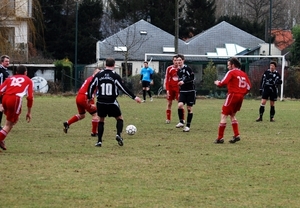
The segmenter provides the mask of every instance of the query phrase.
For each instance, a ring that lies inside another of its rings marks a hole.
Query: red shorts
[[[87,112],[91,113],[89,114],[93,114],[97,112],[96,105],[95,107],[94,101],[92,101],[89,103],[88,104],[87,98],[85,94],[78,94],[76,98],[76,103],[79,115],[80,114],[85,114],[87,110]]]
[[[175,88],[171,88],[167,91],[169,91],[169,97],[168,95],[167,100],[171,101],[176,99],[178,102],[179,94],[179,88],[177,87]]]
[[[227,115],[232,115],[239,111],[241,107],[243,102],[244,96],[243,94],[238,94],[230,93],[232,94],[228,94],[222,108],[222,114]]]
[[[21,114],[22,106],[22,98],[19,97],[15,95],[4,95],[2,100],[3,110],[4,108],[4,113],[6,116],[6,120],[7,120],[13,123],[17,123],[17,122],[19,119],[19,115]]]

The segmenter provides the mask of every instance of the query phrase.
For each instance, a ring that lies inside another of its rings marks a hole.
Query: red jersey
[[[178,88],[178,77],[177,72],[178,68],[173,65],[172,65],[168,67],[167,66],[165,77],[165,88],[168,92],[169,89]]]
[[[91,82],[94,76],[91,76],[87,78],[82,85],[78,92],[78,94],[86,94],[87,96],[87,93],[89,85]]]
[[[248,93],[251,87],[251,84],[247,74],[239,69],[235,68],[227,72],[225,76],[220,82],[218,85],[218,87],[222,87],[226,85],[227,85],[228,92],[229,94],[231,93],[242,94],[244,95]]]
[[[20,97],[21,100],[26,94],[27,96],[27,107],[31,108],[33,104],[33,83],[31,79],[27,76],[18,74],[11,77],[8,77],[0,87],[0,94],[3,95],[14,95]]]

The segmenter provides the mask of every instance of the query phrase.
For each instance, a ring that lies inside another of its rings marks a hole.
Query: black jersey
[[[182,66],[184,67],[178,69],[177,73],[178,77],[178,81],[183,81],[184,83],[184,84],[180,86],[180,92],[188,92],[193,91],[195,90],[194,81],[194,73],[191,68],[186,65]]]
[[[0,84],[2,84],[9,75],[7,68],[6,68],[2,65],[0,65]]]
[[[282,82],[280,74],[275,70],[273,72],[269,69],[265,71],[262,77],[261,82],[260,89],[262,90],[267,87],[277,88],[278,85],[282,84]]]
[[[124,85],[122,80],[120,76],[113,70],[107,69],[104,70],[96,74],[90,84],[88,90],[88,99],[91,99],[93,94],[94,90],[97,89],[97,102],[109,104],[110,103],[114,103],[119,94],[119,90],[123,91],[126,95],[127,94],[130,98],[135,99],[136,96]]]

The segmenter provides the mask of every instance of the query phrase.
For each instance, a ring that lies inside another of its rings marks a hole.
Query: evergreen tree
[[[142,19],[146,20],[150,17],[150,23],[154,25],[171,34],[174,34],[175,28],[174,24],[175,8],[175,0],[163,0],[165,1],[157,0],[116,0],[114,4],[111,3],[110,6],[112,14],[112,18],[116,21],[122,21],[123,25],[120,27],[126,27]]]
[[[291,57],[291,65],[296,66],[296,65],[299,66],[300,64],[300,26],[295,26],[292,30],[293,37],[295,41],[292,46],[291,53],[292,54]]]
[[[44,49],[45,56],[59,60],[61,59],[68,58],[71,62],[75,63],[75,47],[76,13],[76,4],[75,0],[40,0],[41,7],[44,15],[44,25],[45,51]],[[77,38],[78,51],[77,55],[79,64],[95,63],[95,47],[96,43],[101,37],[101,33],[99,32],[101,17],[102,17],[103,9],[102,0],[83,0],[79,3],[78,10],[78,40]]]
[[[216,21],[215,14],[216,8],[215,4],[215,0],[191,0],[186,2],[186,17],[180,21],[181,23],[180,36],[183,37],[188,35],[189,37],[188,38],[210,28],[215,25],[215,19]]]

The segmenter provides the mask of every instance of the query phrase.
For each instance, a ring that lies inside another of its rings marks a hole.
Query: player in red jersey
[[[18,121],[21,113],[22,107],[22,98],[27,94],[27,110],[26,119],[29,123],[31,119],[31,110],[33,103],[33,83],[31,79],[27,75],[27,68],[23,65],[19,65],[14,76],[7,78],[4,82],[0,87],[0,97],[2,97],[2,104],[4,109],[4,113],[6,116],[6,121],[4,126],[0,132],[0,148],[6,151],[6,147],[4,141],[6,137],[13,127]]]
[[[228,116],[230,116],[232,126],[234,134],[233,138],[228,142],[233,143],[240,141],[240,136],[238,126],[238,122],[235,116],[237,112],[241,108],[244,97],[249,91],[251,87],[250,81],[246,73],[241,70],[241,63],[235,58],[230,58],[227,63],[227,66],[229,70],[221,81],[217,80],[214,83],[219,87],[227,86],[228,91],[227,96],[222,108],[221,118],[219,126],[218,134],[218,138],[216,139],[214,143],[224,143],[224,138],[223,140],[224,133],[226,126],[226,121]]]
[[[167,96],[167,100],[166,119],[166,124],[169,124],[171,120],[171,109],[173,100],[175,100],[175,98],[178,102],[179,94],[178,77],[177,73],[178,69],[177,58],[178,56],[176,55],[174,56],[173,57],[173,65],[168,66],[166,70],[165,78],[164,82],[164,86],[166,90]],[[184,119],[184,114],[183,117]]]
[[[88,102],[87,95],[88,87],[93,78],[100,70],[101,69],[96,68],[93,73],[93,75],[87,78],[84,82],[79,90],[77,95],[76,98],[76,103],[78,111],[78,114],[77,114],[72,117],[67,121],[63,123],[64,129],[63,129],[66,134],[68,130],[70,125],[76,122],[85,118],[85,113],[88,112],[92,115],[92,127],[91,136],[95,137],[97,136],[97,132],[99,120],[99,118],[97,115],[97,111],[96,106],[94,102],[94,98],[89,101]],[[93,93],[95,94],[96,89]]]

